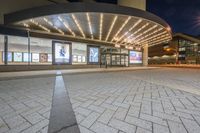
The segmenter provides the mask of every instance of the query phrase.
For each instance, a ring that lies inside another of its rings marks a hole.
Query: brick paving
[[[118,72],[112,72],[72,74],[67,74],[63,75],[66,88],[68,88],[70,99],[81,133],[199,133],[200,129],[200,95],[194,94],[196,92],[189,93],[190,89],[194,89],[200,92],[200,70],[194,69],[185,69],[163,68],[161,69],[128,71]],[[48,129],[50,112],[51,108],[53,91],[55,84],[55,77],[46,77],[40,77],[8,80],[0,81],[0,133],[47,133]]]
[[[48,128],[51,105],[53,90],[55,79],[55,77],[49,77],[47,78],[34,78],[20,79],[12,80],[0,81],[0,133],[34,133],[38,132],[39,133],[47,133]]]
[[[200,86],[200,76],[195,72],[200,70],[190,70],[189,77],[181,77],[186,73],[180,74],[185,70],[169,69],[157,69],[155,70],[121,72],[97,73],[65,75],[64,78],[66,86],[68,89],[72,105],[81,133],[154,133],[198,133],[200,130],[200,96],[177,89],[169,87],[166,83],[178,84],[182,81],[187,80],[193,82],[188,83],[186,87],[194,87],[194,81],[196,86]],[[176,70],[180,77],[174,73]],[[161,75],[168,73],[168,75]],[[163,84],[160,84],[161,80]],[[155,82],[158,81],[158,84]]]

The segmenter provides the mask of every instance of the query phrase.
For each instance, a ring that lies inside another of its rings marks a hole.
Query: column
[[[145,44],[143,48],[143,66],[148,66],[148,44]]]
[[[146,10],[146,0],[118,0],[118,5],[130,7],[139,9],[144,10]]]

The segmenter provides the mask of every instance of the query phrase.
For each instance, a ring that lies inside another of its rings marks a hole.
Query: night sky
[[[147,0],[147,11],[148,11],[155,14],[165,20],[171,27],[173,32],[180,32],[196,36],[200,36],[200,0]],[[117,3],[117,0],[96,0],[100,2],[104,2]]]

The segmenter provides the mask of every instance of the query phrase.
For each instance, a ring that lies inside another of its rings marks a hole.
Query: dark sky
[[[151,12],[164,19],[171,27],[174,33],[175,32],[180,32],[192,35],[200,35],[200,0],[147,0],[147,11]],[[118,1],[116,0],[98,0],[96,1],[107,2],[115,3]]]

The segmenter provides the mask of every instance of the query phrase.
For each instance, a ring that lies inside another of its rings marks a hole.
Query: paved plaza
[[[101,72],[64,74],[62,75],[64,83],[70,99],[77,123],[81,133],[200,133],[200,69],[194,69],[160,68],[159,69],[109,72]],[[20,132],[27,133],[35,132],[42,133],[47,133],[50,117],[51,107],[55,84],[56,76],[52,75],[48,76],[32,77],[0,81],[0,133],[16,133]]]

